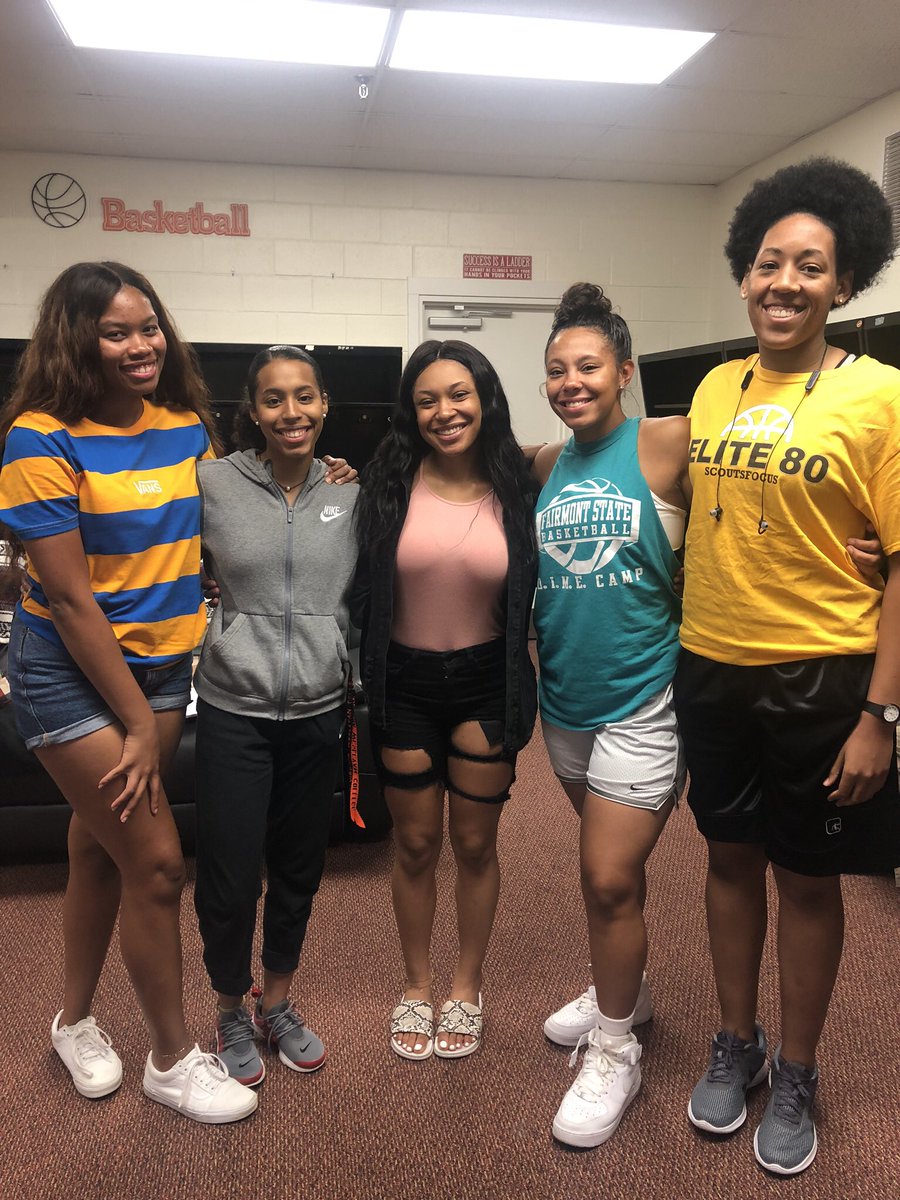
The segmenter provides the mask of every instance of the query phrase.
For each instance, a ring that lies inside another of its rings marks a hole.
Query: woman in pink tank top
[[[528,629],[536,566],[531,487],[525,459],[513,438],[507,401],[495,370],[479,351],[465,343],[428,341],[413,353],[403,374],[391,429],[365,474],[357,513],[361,552],[353,619],[363,629],[362,674],[368,696],[376,761],[394,822],[393,902],[406,972],[405,989],[390,1021],[390,1047],[404,1059],[467,1057],[479,1047],[482,1033],[482,970],[500,890],[496,843],[499,816],[514,778],[516,754],[531,736],[536,710],[535,674],[528,650]],[[436,902],[435,872],[442,845],[445,794],[449,804],[449,833],[457,870],[456,896],[459,949],[449,993],[435,1028],[430,949]]]

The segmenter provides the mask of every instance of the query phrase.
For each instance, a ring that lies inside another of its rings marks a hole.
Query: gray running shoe
[[[698,1128],[716,1134],[728,1134],[739,1128],[746,1121],[746,1092],[761,1082],[766,1077],[766,1040],[761,1027],[756,1025],[754,1042],[746,1042],[727,1031],[720,1031],[713,1040],[711,1056],[706,1074],[694,1088],[688,1106],[688,1119]]]
[[[754,1138],[754,1151],[757,1161],[765,1168],[780,1175],[793,1175],[802,1171],[812,1163],[817,1151],[817,1135],[811,1113],[818,1082],[818,1069],[782,1060],[779,1047],[772,1060],[770,1075],[771,1096]]]
[[[322,1042],[306,1025],[289,1000],[284,1000],[263,1014],[258,1000],[253,1015],[253,1021],[256,1037],[265,1042],[272,1049],[277,1049],[280,1060],[290,1069],[301,1072],[315,1071],[325,1063],[326,1054]]]
[[[265,1066],[258,1054],[255,1042],[254,1025],[245,1007],[241,1006],[231,1012],[219,1013],[216,1025],[216,1047],[215,1052],[231,1078],[248,1087],[258,1085],[265,1077]]]

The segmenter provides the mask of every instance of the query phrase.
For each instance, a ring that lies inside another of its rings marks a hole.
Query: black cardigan
[[[367,696],[371,720],[380,727],[385,725],[385,696],[386,662],[393,617],[393,596],[397,546],[408,509],[411,481],[406,479],[399,519],[377,549],[362,546],[350,605],[351,619],[362,631],[361,660],[362,684]],[[506,664],[506,709],[503,744],[506,750],[515,752],[527,744],[532,734],[537,712],[537,683],[528,643],[531,610],[537,575],[536,551],[513,532],[504,513],[504,523],[509,559],[505,608]]]

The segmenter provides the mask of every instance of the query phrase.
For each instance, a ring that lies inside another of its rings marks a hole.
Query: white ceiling
[[[354,70],[73,49],[43,0],[0,0],[0,149],[179,159],[579,179],[714,184],[900,87],[900,5],[894,0],[674,0],[409,0],[397,7],[483,10],[717,31],[718,36],[663,85],[604,85],[440,76],[380,69],[373,74],[368,100],[360,100]],[[215,0],[205,0],[214,20]]]

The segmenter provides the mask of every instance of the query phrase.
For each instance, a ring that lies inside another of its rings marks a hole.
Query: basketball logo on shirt
[[[738,415],[722,429],[718,437],[693,437],[690,442],[689,461],[703,467],[705,475],[716,478],[731,478],[778,486],[782,476],[798,476],[807,483],[818,484],[827,476],[830,460],[822,454],[810,453],[803,447],[792,444],[795,431],[794,414],[780,405],[762,404],[746,410]]]
[[[541,550],[566,571],[576,575],[590,574],[599,571],[613,559],[625,543],[637,542],[640,530],[641,502],[623,495],[616,485],[606,479],[596,479],[568,485],[536,515],[538,537]]]
[[[794,431],[793,415],[787,410],[778,405],[758,405],[741,413],[720,432],[723,439],[732,433],[741,438],[774,443],[780,439],[790,442]]]

